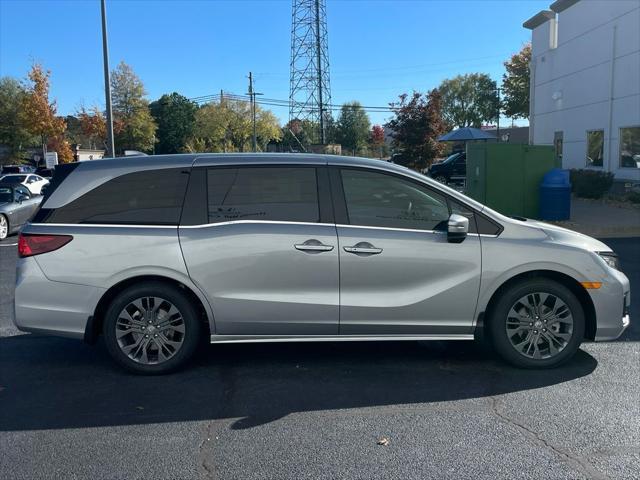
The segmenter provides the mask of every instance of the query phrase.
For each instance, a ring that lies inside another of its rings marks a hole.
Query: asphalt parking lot
[[[190,369],[165,377],[140,377],[126,374],[111,363],[102,344],[92,347],[73,340],[18,334],[12,324],[12,309],[16,236],[0,243],[0,479],[70,478],[216,478],[227,479],[382,478],[386,479],[465,478],[597,478],[639,478],[640,474],[640,300],[632,303],[632,325],[618,342],[585,345],[569,364],[551,371],[523,371],[506,366],[470,342],[225,345],[204,347]],[[640,238],[605,240],[619,255],[636,297],[640,296]],[[388,445],[377,445],[385,437]]]

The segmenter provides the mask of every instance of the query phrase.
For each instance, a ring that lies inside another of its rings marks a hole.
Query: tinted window
[[[5,203],[12,202],[13,200],[13,193],[11,188],[7,187],[0,187],[0,203]]]
[[[17,185],[14,189],[16,197],[19,195],[25,196],[29,198],[31,197],[31,192],[25,187],[21,185]]]
[[[165,169],[137,172],[121,176],[111,180],[58,209],[49,212],[46,221],[52,223],[132,224],[177,225],[179,221],[188,175],[183,169]]]
[[[316,169],[301,167],[284,167],[248,168],[219,168],[209,169],[207,175],[208,202],[208,218],[210,223],[240,220],[257,220],[319,222],[319,212]]]
[[[355,225],[428,230],[445,230],[449,214],[448,206],[445,197],[427,188],[412,182],[404,180],[395,176],[361,170],[346,169],[341,172],[347,210],[350,224]]]
[[[26,178],[26,175],[8,175],[2,178],[2,182],[8,183],[17,184],[24,182]]]

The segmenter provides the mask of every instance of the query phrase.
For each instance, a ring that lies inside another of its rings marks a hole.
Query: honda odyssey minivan
[[[615,340],[629,324],[630,285],[610,247],[592,238],[541,222],[506,217],[439,183],[407,169],[381,161],[334,156],[281,154],[191,154],[110,159],[58,166],[38,211],[20,235],[15,300],[15,322],[21,330],[78,338],[93,343],[101,335],[115,362],[137,373],[156,374],[175,370],[190,358],[203,336],[213,343],[307,341],[472,340],[481,334],[506,361],[524,368],[553,367],[571,358],[584,340]]]

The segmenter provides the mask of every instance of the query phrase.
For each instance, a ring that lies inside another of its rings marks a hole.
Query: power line
[[[200,104],[219,102],[221,98],[252,103],[252,97],[248,95],[241,95],[230,93],[224,93],[223,95],[219,94],[214,94],[195,97],[190,98],[191,101]],[[264,98],[255,99],[256,104],[288,108],[292,105],[290,101],[281,99]],[[374,112],[392,112],[396,110],[389,106],[368,106],[362,105],[361,108],[367,111]],[[339,104],[324,104],[324,109],[335,111],[339,111],[343,106]]]

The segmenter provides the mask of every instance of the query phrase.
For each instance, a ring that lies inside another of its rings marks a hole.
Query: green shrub
[[[640,192],[636,191],[631,191],[626,194],[626,199],[632,203],[636,204],[640,204]]]
[[[572,190],[577,197],[597,199],[601,198],[611,187],[613,183],[614,175],[609,172],[605,172],[594,170],[572,169],[570,173],[570,178],[572,186]]]

